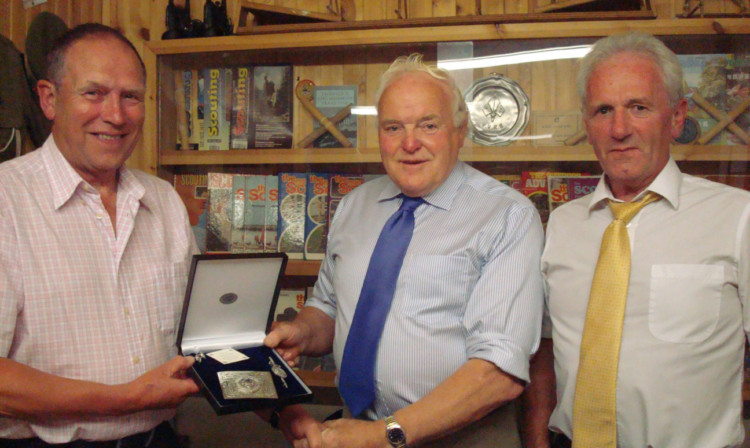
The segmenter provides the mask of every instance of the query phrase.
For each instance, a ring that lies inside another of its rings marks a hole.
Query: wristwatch
[[[386,437],[391,446],[395,448],[402,448],[406,447],[406,437],[404,432],[402,428],[396,421],[393,416],[388,416],[383,419],[386,424]]]

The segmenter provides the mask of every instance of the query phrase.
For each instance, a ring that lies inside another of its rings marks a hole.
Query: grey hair
[[[460,128],[466,125],[468,120],[468,109],[462,94],[453,78],[448,71],[423,63],[423,54],[414,53],[408,56],[401,56],[397,58],[380,78],[380,82],[375,94],[375,99],[376,107],[379,107],[379,102],[384,91],[395,81],[406,74],[415,73],[425,73],[442,82],[447,86],[451,96],[451,106],[455,126]]]
[[[88,39],[99,39],[107,37],[111,37],[127,45],[138,59],[144,80],[146,79],[146,71],[144,63],[140,55],[132,43],[121,32],[114,28],[98,23],[84,23],[69,30],[56,40],[47,56],[47,68],[46,79],[58,87],[61,85],[64,73],[67,54],[70,49],[75,43]]]
[[[634,53],[644,55],[653,61],[661,72],[663,83],[668,95],[670,106],[674,107],[683,97],[683,71],[675,54],[658,39],[649,34],[641,32],[629,32],[603,38],[596,42],[591,51],[581,61],[576,81],[577,91],[582,106],[586,106],[587,96],[587,85],[591,75],[596,68],[612,56],[623,53]]]

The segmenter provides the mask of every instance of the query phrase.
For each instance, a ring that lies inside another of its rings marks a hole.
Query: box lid
[[[280,289],[280,281],[285,269],[288,255],[281,253],[254,253],[250,254],[222,254],[194,255],[192,262],[177,340],[180,353],[187,354],[229,347],[241,348],[261,345],[273,321],[273,314]]]

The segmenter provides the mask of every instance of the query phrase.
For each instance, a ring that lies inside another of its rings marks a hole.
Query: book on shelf
[[[203,71],[204,95],[204,133],[203,138],[205,142],[202,149],[209,150],[229,150],[230,136],[232,88],[232,68],[208,68]]]
[[[266,216],[266,178],[270,176],[260,175],[245,175],[247,188],[246,195],[247,199],[245,208],[244,249],[245,252],[264,252],[264,234],[266,230],[265,224]]]
[[[208,213],[207,211],[208,193],[208,176],[205,174],[174,174],[174,187],[177,192],[185,204],[191,226],[201,253],[206,251],[206,229]]]
[[[581,175],[581,173],[558,173],[547,171],[523,171],[521,174],[521,192],[530,199],[537,209],[539,213],[542,223],[546,225],[549,215],[549,199],[547,183],[547,177],[551,175],[560,176],[572,176]]]
[[[277,176],[269,175],[265,177],[266,192],[265,201],[264,241],[264,252],[275,252],[278,247],[278,231],[279,189],[279,180]]]
[[[192,127],[195,131],[191,136],[191,145],[200,150],[205,150],[204,119],[205,104],[204,99],[204,80],[203,76],[204,70],[191,70],[191,78],[193,82],[190,93],[191,97],[191,117]]]
[[[337,114],[340,110],[350,105],[355,107],[357,103],[358,85],[336,85],[334,86],[315,86],[313,90],[313,99],[315,107],[325,116],[330,118]],[[351,114],[335,125],[338,129],[351,143],[353,148],[357,148],[357,116]],[[318,148],[338,148],[344,146],[335,137],[327,131],[313,142],[313,147]],[[322,126],[319,122],[315,121],[313,125],[315,129]]]
[[[250,114],[252,110],[252,67],[243,66],[241,67],[236,67],[232,69],[232,111],[231,116],[230,149],[247,149],[251,135],[251,119]]]
[[[233,217],[232,213],[233,205],[232,195],[233,191],[233,175],[226,173],[208,173],[208,193],[209,197],[208,208],[208,214],[206,240],[206,251],[211,252],[230,252],[232,240],[232,227]]]
[[[253,66],[253,148],[292,148],[292,102],[294,90],[291,65],[278,65],[274,66]]]
[[[549,208],[550,213],[556,208],[565,203],[586,195],[594,191],[599,181],[600,176],[591,176],[579,175],[575,176],[565,175],[551,175],[547,177]]]
[[[279,187],[278,194],[279,202],[278,225],[278,251],[287,253],[290,259],[304,259],[306,196],[307,175],[303,173],[279,173]]]
[[[232,221],[231,242],[230,251],[233,253],[241,253],[245,252],[244,242],[245,224],[246,180],[246,176],[240,175],[233,175],[232,182],[233,186],[232,189]]]
[[[281,288],[273,315],[273,322],[290,322],[296,318],[297,314],[301,311],[304,306],[305,300],[305,289],[287,288]]]
[[[330,176],[329,183],[328,214],[328,223],[330,224],[333,220],[334,214],[341,200],[345,195],[364,182],[364,177],[361,175],[334,174]]]
[[[308,260],[322,260],[325,256],[328,225],[328,219],[329,183],[330,175],[323,173],[307,173],[306,198],[305,233],[304,257]]]
[[[504,184],[509,186],[517,191],[521,191],[521,175],[515,174],[496,174],[491,176],[497,180]]]

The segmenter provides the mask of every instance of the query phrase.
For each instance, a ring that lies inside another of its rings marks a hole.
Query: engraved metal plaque
[[[249,399],[266,398],[277,399],[278,397],[270,372],[264,371],[223,371],[218,373],[222,393],[225,399]]]
[[[499,74],[493,73],[486,77],[477,80],[464,92],[464,98],[467,104],[469,112],[469,136],[474,142],[484,145],[497,146],[510,144],[526,127],[529,117],[529,100],[526,94],[516,82]]]

